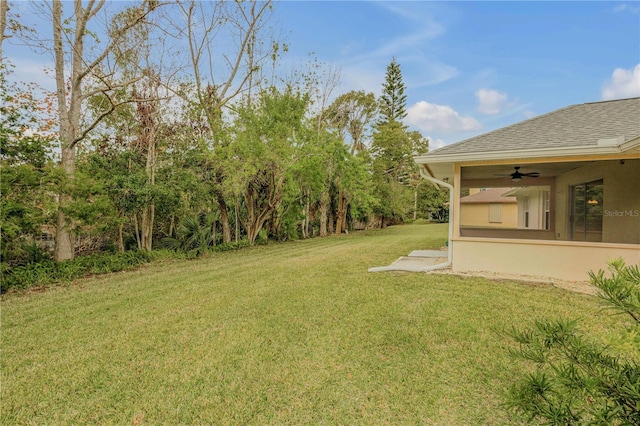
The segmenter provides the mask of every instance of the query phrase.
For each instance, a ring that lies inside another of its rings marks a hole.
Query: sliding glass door
[[[600,180],[577,185],[571,187],[571,201],[572,205],[570,221],[571,223],[571,238],[575,241],[585,241],[602,242],[603,208],[603,181]]]

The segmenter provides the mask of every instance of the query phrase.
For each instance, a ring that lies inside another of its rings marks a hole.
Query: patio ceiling
[[[507,175],[514,172],[514,167],[519,165],[521,173],[538,172],[540,177],[554,177],[571,170],[581,167],[591,162],[583,162],[543,163],[532,164],[520,163],[480,166],[472,166],[462,167],[461,171],[462,175],[462,179],[488,179],[501,178],[497,175]],[[508,176],[504,179],[511,180]]]
[[[584,161],[577,161],[574,162],[538,163],[512,162],[499,164],[462,166],[461,172],[463,180],[489,180],[504,181],[505,186],[512,186],[513,184],[508,176],[499,176],[502,175],[507,175],[514,172],[514,167],[519,165],[521,173],[535,172],[539,172],[539,178],[524,178],[525,183],[533,183],[537,180],[543,181],[547,178],[554,177],[580,167],[594,162]],[[454,168],[453,163],[433,163],[428,165],[429,169],[437,179],[447,181],[453,183]]]

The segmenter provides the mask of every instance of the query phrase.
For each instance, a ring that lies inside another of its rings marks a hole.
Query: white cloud
[[[507,101],[507,93],[489,89],[480,89],[474,93],[478,100],[478,111],[483,114],[492,115],[500,113]]]
[[[408,62],[408,66],[413,70],[410,77],[405,81],[408,88],[414,89],[426,86],[435,85],[452,79],[458,76],[459,72],[457,68],[440,62],[435,59],[428,60],[424,59],[416,59],[418,60]]]
[[[48,62],[44,61],[40,62],[28,58],[20,57],[11,57],[7,61],[15,66],[12,73],[9,74],[8,79],[9,81],[30,82],[35,83],[45,90],[51,91],[55,91],[55,80],[52,71],[44,71],[47,70],[53,70],[54,66],[53,62]]]
[[[634,97],[640,96],[640,63],[631,69],[616,68],[613,72],[612,77],[606,81],[602,90],[602,99],[607,100]]]
[[[341,71],[342,83],[342,91],[355,90],[363,90],[366,92],[371,92],[378,96],[381,91],[381,87],[385,77],[385,67],[380,65],[367,64],[363,64],[363,66],[344,66]]]
[[[421,101],[408,108],[406,122],[425,132],[435,132],[450,133],[477,130],[481,128],[481,124],[474,118],[469,116],[465,117],[459,115],[454,109],[449,106],[433,104],[425,101]]]
[[[436,149],[441,148],[447,145],[447,143],[443,140],[439,138],[433,138],[430,136],[426,136],[429,141],[429,151],[432,151]]]
[[[398,56],[403,52],[422,46],[439,35],[440,35],[440,31],[437,29],[426,28],[428,29],[402,35],[380,46],[375,50],[355,58],[356,61],[365,60],[373,58],[382,58],[389,59],[394,56]]]
[[[631,6],[627,4],[623,3],[618,5],[613,8],[613,12],[616,13],[622,12],[626,11],[633,14],[637,14],[639,12],[640,8],[636,6]]]

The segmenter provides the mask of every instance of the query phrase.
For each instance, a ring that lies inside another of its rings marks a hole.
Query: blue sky
[[[430,139],[431,149],[455,142],[573,104],[636,96],[640,96],[640,1],[471,1],[292,1],[280,0],[275,2],[274,25],[288,44],[290,50],[283,58],[285,68],[299,66],[313,59],[340,70],[342,83],[335,95],[351,90],[366,90],[379,95],[387,66],[394,56],[401,66],[408,97],[408,116],[404,122]],[[4,52],[16,67],[16,75],[51,87],[53,80],[42,73],[42,64],[51,64],[50,56],[35,54],[23,46],[5,43]]]
[[[431,139],[431,149],[573,104],[636,96],[640,96],[640,2],[556,2],[484,1],[480,2],[372,1],[281,1],[276,4],[277,21],[288,40],[290,51],[287,59],[293,62],[305,60],[310,52],[320,61],[341,69],[342,90],[365,90],[379,94],[387,66],[393,57],[400,63],[407,89],[409,114],[405,122]]]

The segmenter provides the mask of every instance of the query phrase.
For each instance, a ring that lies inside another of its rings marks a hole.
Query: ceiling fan
[[[539,177],[539,172],[534,172],[524,173],[520,172],[520,166],[514,166],[515,171],[514,172],[509,174],[497,175],[498,176],[506,176],[510,177],[512,181],[516,182],[520,181],[525,177],[530,177],[535,178]]]

